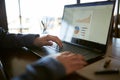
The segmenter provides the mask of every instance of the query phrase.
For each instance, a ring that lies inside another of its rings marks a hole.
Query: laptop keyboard
[[[37,52],[34,54],[37,54],[41,56],[46,56],[46,55],[59,53],[65,51],[70,51],[74,53],[83,55],[84,56],[86,61],[89,63],[91,63],[104,57],[102,57],[103,55],[103,53],[98,52],[90,50],[86,48],[74,45],[73,45],[69,43],[63,42],[63,48],[59,48],[59,46],[55,43],[51,46],[45,46],[41,48],[36,50],[37,49],[32,49],[32,51]]]
[[[77,46],[69,44],[70,43],[63,42],[63,47],[61,48],[55,43],[51,46],[48,47],[56,51],[57,52],[69,51],[73,52],[77,54],[81,54],[81,55],[85,56],[86,60],[90,55],[90,57],[94,57],[98,55],[95,55],[93,51],[88,50],[84,48],[81,48]],[[73,46],[74,46],[74,47],[73,48]],[[96,52],[95,51],[95,53],[96,53]]]

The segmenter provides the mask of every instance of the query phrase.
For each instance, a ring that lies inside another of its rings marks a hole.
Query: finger
[[[49,41],[45,43],[45,45],[50,46],[54,45],[53,44],[53,42]]]
[[[50,40],[56,43],[61,47],[63,47],[62,41],[56,36],[48,35],[47,34],[47,38],[49,42]]]
[[[67,58],[71,60],[84,60],[84,57],[83,56],[72,53],[68,53],[68,55],[66,55],[66,59]]]
[[[83,66],[87,65],[87,62],[82,60],[66,60],[67,64],[74,65],[79,65],[79,66],[83,65]]]
[[[53,45],[53,42],[49,41],[45,41],[41,44],[39,45],[42,46],[49,46]]]
[[[81,66],[82,64],[83,66],[87,65],[87,62],[82,60],[77,60],[72,63],[72,64]]]
[[[65,52],[60,53],[60,55],[56,57],[59,59],[57,60],[62,59],[66,61],[70,61],[70,57],[68,55],[72,53],[68,51],[63,51]]]
[[[77,56],[78,58],[83,60],[86,61],[84,56],[79,54],[77,54]]]
[[[67,56],[70,61],[71,59],[71,62],[76,63],[77,62],[78,63],[82,63],[83,62],[84,64],[84,61],[86,65],[86,62],[83,56],[74,54],[69,54],[71,55]]]
[[[70,57],[76,57],[78,56],[74,53],[71,53],[67,56]]]
[[[74,53],[73,57],[74,56],[73,58],[78,59],[84,60],[85,62],[85,60],[84,56],[83,56],[79,54]]]

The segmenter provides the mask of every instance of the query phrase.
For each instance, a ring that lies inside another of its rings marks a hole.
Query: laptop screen
[[[110,26],[113,13],[114,3],[114,1],[101,1],[103,2],[98,2],[86,3],[80,4],[66,5],[65,4],[64,9],[62,21],[62,26],[60,36],[61,39],[70,43],[73,43],[79,45],[83,45],[91,48],[104,50],[106,46],[107,41],[109,32],[110,30]]]

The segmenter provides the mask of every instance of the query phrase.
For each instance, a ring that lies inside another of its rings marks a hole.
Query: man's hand
[[[63,52],[56,55],[49,55],[59,61],[65,68],[66,69],[66,73],[69,74],[77,70],[82,68],[87,64],[83,56],[81,54],[80,56],[78,52],[77,54],[67,51],[65,52]],[[40,47],[45,46],[49,46],[53,45],[53,42],[57,43],[61,48],[63,46],[61,41],[57,36],[47,35],[45,36],[36,38],[34,41],[34,45]]]
[[[38,37],[35,39],[33,44],[38,47],[46,46],[50,46],[53,45],[53,42],[57,43],[61,48],[63,46],[61,41],[57,36],[47,35],[46,36],[40,37]]]
[[[68,51],[60,53],[58,53],[60,54],[55,57],[60,63],[62,63],[66,70],[66,73],[69,74],[77,70],[82,68],[87,64],[83,56],[78,54],[73,53]]]

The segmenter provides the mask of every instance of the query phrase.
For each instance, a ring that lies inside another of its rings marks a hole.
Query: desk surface
[[[104,74],[96,75],[95,72],[101,70],[111,70],[120,69],[120,39],[117,39],[113,38],[112,45],[111,44],[108,48],[107,54],[106,52],[105,58],[98,61],[94,63],[89,65],[82,69],[77,71],[78,74],[86,78],[86,80],[119,80],[120,76],[120,72],[119,74]],[[106,60],[111,60],[111,61],[108,67],[106,68],[104,68],[105,61],[108,61]]]
[[[113,41],[112,49],[112,54],[110,56],[112,57],[120,60],[120,37],[119,39],[113,38],[113,39],[112,43]]]
[[[27,52],[23,50],[11,50],[3,52],[4,53],[2,57],[2,61],[4,66],[5,72],[7,74],[7,78],[9,78],[9,79],[15,76],[17,76],[23,73],[24,71],[25,73],[25,69],[26,65],[31,63],[39,59],[40,57],[37,56],[29,52]],[[113,42],[112,45],[113,46],[110,46],[107,55],[106,53],[106,57],[109,57],[114,58],[119,60],[120,58],[120,39],[116,39],[114,38],[112,42]],[[82,74],[81,76],[75,73],[74,73],[70,75],[65,77],[63,80],[88,80],[84,78],[82,78],[82,76],[84,77]],[[98,62],[96,62],[90,65],[90,66],[94,64],[96,64],[94,65],[98,64],[99,60]],[[99,61],[101,62],[101,60]]]

